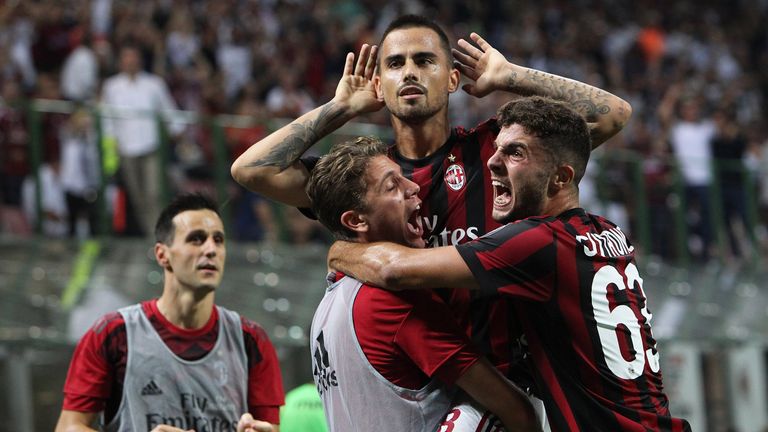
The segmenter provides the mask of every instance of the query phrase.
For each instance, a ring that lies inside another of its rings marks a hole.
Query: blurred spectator
[[[749,226],[747,215],[747,207],[746,194],[749,189],[748,187],[744,162],[747,145],[747,140],[733,119],[726,110],[719,110],[714,113],[713,119],[716,126],[716,132],[712,139],[711,144],[719,187],[720,198],[719,209],[723,218],[722,223],[727,235],[728,248],[726,255],[732,257],[743,257],[748,251],[744,250],[746,243],[746,230]]]
[[[284,219],[286,222],[288,235],[287,242],[294,245],[304,245],[309,243],[328,244],[331,242],[330,233],[316,220],[307,218],[300,210],[294,207],[285,206],[281,206]]]
[[[150,235],[160,211],[161,176],[164,170],[159,166],[160,137],[155,116],[169,110],[175,110],[176,106],[162,77],[142,71],[141,52],[134,46],[126,45],[120,49],[120,73],[107,79],[104,84],[102,95],[102,102],[108,111],[104,118],[104,135],[115,140],[120,156],[120,173],[127,190],[129,201],[138,212],[137,217],[142,232],[146,235]],[[183,129],[183,125],[171,122],[168,126],[177,134]]]
[[[235,26],[231,31],[231,35],[229,40],[224,40],[220,42],[216,52],[216,60],[222,72],[225,85],[225,95],[231,101],[244,85],[250,80],[252,68],[253,54],[247,44],[248,40],[245,30],[239,26]]]
[[[177,105],[204,117],[237,112],[254,120],[236,133],[225,125],[231,156],[255,133],[268,130],[270,117],[295,117],[315,105],[312,101],[331,99],[348,51],[357,51],[361,43],[377,43],[385,25],[401,13],[420,13],[439,19],[454,41],[476,30],[511,59],[555,73],[567,70],[566,75],[600,86],[632,102],[634,126],[604,146],[611,152],[617,140],[626,139],[629,157],[643,158],[650,221],[633,220],[633,225],[649,222],[653,241],[675,238],[667,219],[681,208],[672,193],[677,178],[665,169],[678,159],[688,191],[692,233],[698,255],[705,256],[711,239],[707,186],[712,184],[709,150],[702,143],[701,121],[685,122],[675,112],[683,100],[673,102],[669,117],[658,111],[672,83],[685,82],[687,92],[674,99],[689,98],[691,90],[702,114],[710,107],[732,106],[737,127],[751,140],[762,143],[768,138],[763,122],[768,91],[768,44],[765,32],[768,2],[669,2],[662,5],[651,2],[547,2],[535,7],[506,2],[487,3],[368,0],[364,2],[198,1],[155,0],[143,2],[104,0],[41,0],[0,2],[0,87],[12,89],[21,97],[52,97],[51,80],[59,81],[64,98],[86,102],[100,86],[108,87],[104,78],[118,71],[114,56],[127,46],[138,47],[140,64],[163,79]],[[22,179],[30,172],[28,119],[22,111],[0,108],[0,183],[3,201],[16,202],[17,213]],[[169,172],[186,172],[189,164],[200,172],[211,174],[215,142],[205,121],[187,129],[171,153]],[[478,100],[460,91],[451,96],[450,115],[456,125],[473,125],[493,112],[509,95],[500,94]],[[57,116],[42,115],[45,161],[54,157],[60,136]],[[157,155],[157,138],[153,118],[126,129],[152,137],[144,151],[123,153],[125,157]],[[630,218],[635,201],[608,191],[625,186],[603,184],[609,177],[596,176],[595,190],[611,196],[616,209],[625,204]],[[153,181],[137,199],[139,205],[155,193],[160,172],[140,176]],[[682,130],[697,130],[698,139],[676,148],[673,137]],[[383,110],[362,120],[388,126],[388,117]],[[4,224],[18,225],[12,211],[3,213]],[[651,249],[662,255],[669,253],[668,246],[654,244]],[[668,131],[672,153],[659,141]],[[115,136],[114,122],[105,121],[105,130]],[[637,176],[624,176],[623,182],[638,182]]]
[[[279,84],[270,89],[266,97],[266,105],[269,111],[274,117],[285,118],[296,118],[311,110],[316,106],[310,95],[303,89],[298,86],[298,77],[294,70],[286,68],[282,70],[279,76]]]
[[[62,187],[60,165],[57,160],[50,163],[43,163],[38,171],[39,189],[37,185],[37,180],[34,175],[27,176],[24,181],[22,191],[22,197],[23,209],[31,225],[35,226],[39,218],[42,235],[61,237],[66,236],[68,231],[67,221],[68,217],[64,191]],[[40,193],[39,204],[40,213],[38,213],[38,189]]]
[[[679,199],[675,201],[673,197],[673,171],[670,161],[670,154],[668,144],[664,139],[652,135],[646,126],[640,126],[634,131],[633,146],[640,151],[642,175],[646,196],[649,221],[649,228],[651,233],[650,244],[646,246],[649,253],[665,258],[671,258],[673,254],[673,243],[674,233],[673,216],[670,206],[679,206]],[[637,224],[645,222],[636,220]]]
[[[61,92],[64,97],[70,100],[78,102],[90,101],[95,98],[99,83],[99,65],[97,56],[91,46],[91,38],[90,33],[78,33],[76,47],[70,53],[64,62],[61,74]]]
[[[31,89],[36,81],[36,72],[32,57],[32,46],[35,30],[35,21],[29,10],[31,6],[24,2],[9,2],[3,4],[0,10],[0,39],[6,61],[0,66],[4,68],[3,79],[12,79],[19,78],[21,86],[26,89]]]
[[[685,207],[688,211],[687,219],[692,233],[697,237],[689,237],[689,246],[693,255],[706,261],[710,256],[710,249],[712,245],[711,191],[712,179],[712,160],[711,141],[715,133],[715,126],[712,120],[703,116],[702,100],[689,95],[683,96],[681,86],[677,84],[670,87],[658,108],[659,117],[666,131],[674,156],[679,167],[685,187]]]
[[[29,136],[27,128],[27,119],[22,102],[22,95],[19,83],[12,80],[7,80],[2,83],[0,95],[0,206],[0,226],[4,232],[26,233],[30,228],[21,211],[23,181],[30,171],[29,151],[28,146]]]
[[[97,212],[96,203],[100,177],[100,166],[99,151],[90,115],[85,109],[77,109],[61,130],[61,142],[62,148],[60,181],[66,197],[68,220],[68,235],[82,237],[96,234]],[[83,226],[84,230],[77,228]]]
[[[259,195],[240,187],[240,195],[237,201],[234,222],[234,226],[235,238],[239,241],[263,241],[273,243],[277,241],[279,236],[279,230],[271,203]]]
[[[34,41],[32,45],[32,54],[35,67],[38,72],[57,73],[70,51],[70,33],[74,23],[65,13],[67,3],[51,1],[43,4],[33,4],[37,15]]]

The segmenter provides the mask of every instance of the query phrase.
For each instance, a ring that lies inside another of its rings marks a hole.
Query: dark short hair
[[[385,38],[393,31],[403,29],[423,27],[433,30],[438,36],[444,51],[450,64],[452,64],[451,43],[446,33],[439,24],[429,18],[419,15],[407,14],[399,17],[392,21],[385,30],[379,43],[379,48],[383,45]]]
[[[574,182],[577,186],[584,174],[591,150],[591,138],[585,118],[566,104],[546,97],[533,96],[514,100],[502,106],[497,113],[497,122],[500,128],[517,123],[524,128],[527,133],[539,138],[543,146],[551,155],[556,164],[566,163],[572,166],[575,172]]]
[[[368,186],[366,182],[366,172],[370,161],[377,156],[387,156],[388,146],[378,139],[373,137],[361,137],[335,145],[330,152],[321,158],[312,171],[306,187],[307,194],[311,201],[311,208],[321,223],[331,231],[337,239],[356,240],[356,233],[344,226],[341,222],[341,215],[345,212],[351,210],[362,212],[367,211],[367,204],[365,198]]]
[[[169,204],[162,211],[155,225],[155,236],[156,242],[167,244],[172,243],[174,239],[175,227],[173,220],[176,215],[186,211],[208,209],[220,216],[218,206],[213,199],[200,193],[189,193],[179,195]]]

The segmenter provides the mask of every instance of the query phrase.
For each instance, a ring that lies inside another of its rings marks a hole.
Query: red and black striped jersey
[[[421,159],[408,159],[397,153],[396,146],[391,147],[389,156],[401,167],[403,175],[418,184],[420,188],[419,197],[422,201],[421,214],[427,244],[431,247],[461,244],[479,237],[501,225],[491,217],[493,192],[487,162],[494,152],[494,141],[499,131],[496,119],[492,118],[469,130],[460,127],[454,128],[446,142],[433,154]],[[437,290],[438,294],[449,304],[455,318],[471,338],[481,352],[502,372],[524,388],[531,387],[530,378],[524,368],[511,366],[520,362],[525,350],[520,341],[521,331],[515,331],[515,317],[509,313],[510,307],[505,299],[480,296],[468,290]],[[313,169],[318,157],[305,157],[300,160],[308,170]],[[315,217],[309,209],[299,209],[309,217]]]
[[[390,157],[401,167],[403,175],[420,185],[419,197],[422,201],[421,211],[427,244],[431,247],[461,244],[475,239],[501,225],[491,218],[493,192],[487,162],[494,152],[494,141],[499,129],[495,119],[491,119],[470,130],[459,127],[453,129],[446,143],[430,156],[416,160],[403,157],[392,147]],[[439,294],[450,306],[460,324],[467,330],[473,341],[497,368],[524,388],[530,387],[531,383],[526,372],[512,367],[522,357],[524,349],[518,340],[521,332],[515,330],[515,317],[508,313],[510,308],[505,299],[498,297],[479,296],[469,290],[438,290]]]
[[[427,243],[431,247],[461,244],[481,236],[499,226],[491,217],[493,191],[487,162],[494,152],[494,140],[499,131],[495,119],[491,119],[470,130],[455,127],[446,143],[430,156],[420,159],[407,159],[396,152],[396,147],[392,148],[391,157],[401,167],[404,176],[412,180],[420,186],[419,197],[422,201],[421,209]]]
[[[671,417],[663,388],[658,353],[651,329],[651,316],[643,290],[643,282],[635,262],[634,248],[619,228],[604,218],[586,213],[583,209],[572,209],[556,217],[533,217],[506,225],[477,240],[456,247],[479,283],[481,293],[500,293],[512,297],[515,312],[523,328],[531,354],[532,368],[539,396],[544,400],[552,431],[691,431],[686,420]]]

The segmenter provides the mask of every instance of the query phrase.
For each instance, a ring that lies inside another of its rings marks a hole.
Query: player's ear
[[[159,242],[155,243],[154,251],[156,260],[161,267],[166,270],[172,271],[172,269],[169,258],[169,253],[168,248],[166,244]]]
[[[351,230],[355,232],[366,232],[369,230],[369,226],[367,222],[365,217],[356,211],[352,210],[348,210],[343,213],[340,218],[342,225]]]
[[[458,90],[461,78],[460,71],[455,67],[452,64],[449,77],[449,83],[448,88],[450,94]]]
[[[384,100],[384,96],[381,90],[381,80],[378,73],[378,68],[373,78],[374,87],[376,96],[379,101],[383,101]]]
[[[550,186],[550,192],[554,194],[559,191],[566,188],[572,184],[574,180],[575,175],[575,171],[573,167],[567,164],[559,165],[551,179]]]

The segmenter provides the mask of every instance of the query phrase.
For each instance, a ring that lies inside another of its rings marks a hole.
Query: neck
[[[545,206],[543,214],[547,215],[556,216],[566,211],[580,207],[580,203],[577,189],[572,191],[562,191],[551,198],[550,199]]]
[[[397,149],[401,156],[411,159],[418,159],[426,157],[432,154],[440,148],[450,136],[451,130],[447,115],[447,110],[444,110],[434,116],[417,123],[408,123],[402,120],[392,116],[392,124],[395,131]]]
[[[214,303],[214,292],[210,290],[200,293],[192,290],[175,287],[165,286],[162,296],[158,299],[157,306],[159,311],[167,320],[178,327],[186,329],[197,329],[203,327],[210,319]]]

